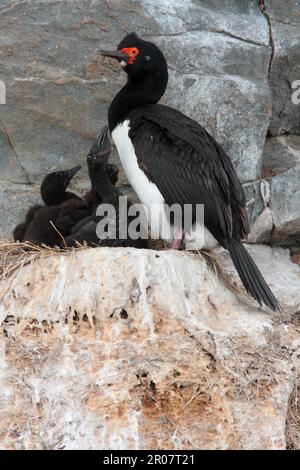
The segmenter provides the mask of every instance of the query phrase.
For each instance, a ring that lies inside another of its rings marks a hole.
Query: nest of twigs
[[[58,256],[71,253],[77,250],[94,249],[84,244],[77,243],[76,248],[70,247],[63,248],[55,247],[51,247],[44,245],[35,245],[29,242],[22,243],[10,241],[0,242],[0,280],[8,279],[22,267],[35,261],[36,259],[41,257]],[[166,249],[166,245],[164,241],[160,240],[151,240],[149,243],[149,249],[158,250],[162,250]]]
[[[37,258],[56,255],[60,255],[68,250],[57,248],[53,248],[45,246],[38,246],[27,242],[23,243],[17,243],[8,241],[6,242],[0,242],[0,281],[9,278],[20,268],[32,262]]]

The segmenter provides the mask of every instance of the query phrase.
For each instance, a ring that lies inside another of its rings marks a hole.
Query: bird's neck
[[[150,74],[146,74],[136,77],[130,78],[129,76],[126,84],[118,93],[113,100],[109,108],[108,115],[108,119],[109,127],[111,132],[119,123],[123,122],[130,111],[140,106],[148,104],[156,104],[164,94],[168,80],[168,75],[167,70],[162,70],[158,69]]]
[[[96,192],[96,193],[103,202],[105,202],[105,199],[111,196],[112,194],[117,193],[117,190],[110,180],[108,174],[106,170],[106,165],[99,164],[94,168],[89,170],[90,177],[92,185],[92,192]]]
[[[90,207],[92,208],[97,205],[99,205],[102,201],[102,199],[98,194],[96,190],[92,184],[91,190],[86,194],[85,199]]]
[[[103,177],[99,184],[100,188],[99,191],[97,188],[97,193],[101,196],[102,200],[103,204],[104,203],[112,196],[114,196],[118,194],[118,192],[116,188],[111,182],[106,173],[106,177]]]
[[[41,195],[44,203],[48,206],[58,205],[62,203],[67,200],[76,197],[72,195],[72,193],[67,192],[63,189],[59,189],[55,186],[51,187],[52,186],[45,188],[41,188]]]

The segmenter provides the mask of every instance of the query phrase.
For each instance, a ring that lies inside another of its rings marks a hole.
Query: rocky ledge
[[[0,284],[0,313],[2,336],[0,356],[0,437],[2,449],[281,449],[299,446],[299,414],[295,413],[293,397],[297,386],[300,352],[299,328],[300,290],[300,268],[291,262],[286,250],[253,246],[251,251],[285,310],[284,314],[275,314],[259,308],[244,294],[225,252],[207,260],[197,254],[183,252],[101,248],[79,250],[64,254],[47,252],[23,257],[9,277],[4,276]]]

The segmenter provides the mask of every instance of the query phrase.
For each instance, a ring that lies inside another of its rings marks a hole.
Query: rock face
[[[288,133],[300,135],[300,106],[293,104],[291,97],[293,90],[292,86],[294,82],[299,80],[300,74],[300,2],[296,0],[289,1],[284,3],[279,0],[270,0],[265,2],[267,7],[267,11],[271,21],[271,33],[274,44],[274,55],[270,72],[270,81],[273,98],[273,111],[270,126],[270,133],[273,135],[279,135]]]
[[[300,137],[290,135],[267,139],[263,161],[263,165],[262,174],[269,186],[270,196],[270,204],[272,216],[272,230],[270,237],[273,243],[285,245],[300,245],[300,163]]]
[[[257,230],[253,230],[253,238],[257,241],[262,238],[266,241],[277,244],[300,246],[299,227],[299,208],[297,202],[300,192],[299,168],[300,154],[300,142],[298,137],[300,129],[300,105],[293,101],[292,96],[295,92],[300,75],[300,36],[299,32],[300,18],[300,4],[298,0],[294,0],[283,3],[278,0],[266,0],[264,4],[266,9],[265,13],[269,21],[270,35],[273,50],[269,76],[272,93],[272,116],[269,129],[269,134],[278,138],[267,138],[262,165],[262,178],[266,177],[270,186],[270,199],[268,203],[268,217],[262,216],[258,222],[260,234],[256,238]]]
[[[264,274],[285,308],[289,317],[271,314],[258,308],[240,292],[239,298],[232,292],[199,255],[190,253],[142,251],[131,249],[89,249],[66,254],[37,257],[31,254],[31,262],[0,283],[0,313],[2,336],[0,359],[0,445],[3,449],[284,449],[286,445],[286,421],[288,405],[299,366],[299,322],[293,323],[295,309],[300,307],[300,269],[289,260],[288,252],[253,246],[252,253],[263,269]],[[230,268],[224,253],[219,259],[223,273]],[[278,262],[282,269],[282,277],[273,274]],[[288,283],[292,287],[288,296]]]
[[[262,159],[267,131],[276,136],[287,132],[299,135],[300,123],[300,107],[291,102],[292,81],[299,79],[299,1],[293,0],[283,7],[279,0],[260,2],[261,10],[256,0],[244,2],[196,0],[179,1],[153,0],[96,0],[92,2],[73,0],[71,9],[68,2],[25,0],[7,0],[0,5],[0,79],[5,81],[7,89],[7,105],[0,105],[0,172],[1,192],[6,194],[5,206],[0,207],[0,238],[9,238],[11,230],[30,201],[35,202],[42,177],[49,171],[85,162],[86,152],[101,126],[105,123],[108,104],[125,79],[118,66],[107,59],[100,58],[95,52],[98,47],[115,47],[125,33],[134,30],[143,37],[151,39],[163,48],[170,66],[170,80],[164,102],[178,108],[196,119],[216,137],[230,155],[246,190],[249,213],[253,224],[265,208],[261,193]],[[253,229],[250,240],[272,241],[270,218],[262,215]],[[86,172],[82,171],[74,183],[73,189],[83,192],[88,184]],[[297,220],[292,219],[291,224],[285,226],[286,236],[292,240],[296,238]],[[290,180],[289,186],[294,193],[299,190],[299,180]],[[279,196],[272,191],[271,198],[275,205]],[[121,174],[120,183],[126,186],[128,180]],[[12,192],[6,192],[6,186],[12,186]]]

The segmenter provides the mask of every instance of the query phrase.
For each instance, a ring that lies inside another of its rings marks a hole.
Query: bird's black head
[[[41,185],[41,195],[44,202],[47,206],[56,205],[61,203],[64,201],[66,189],[77,172],[81,169],[81,165],[79,165],[68,170],[63,171],[59,171],[48,174],[44,179]]]
[[[124,38],[119,44],[116,51],[112,51],[98,50],[104,56],[114,58],[120,62],[123,68],[130,78],[136,77],[150,73],[158,69],[167,76],[167,63],[163,54],[156,45],[148,41],[143,40],[134,33],[131,33]]]
[[[138,37],[135,33],[131,33],[120,42],[116,51],[112,51],[98,50],[104,56],[114,58],[120,62],[128,77],[126,85],[121,89],[112,102],[109,108],[108,115],[109,128],[112,132],[116,126],[125,119],[127,115],[131,110],[144,105],[151,104],[155,104],[160,100],[164,93],[168,82],[168,69],[166,60],[163,54],[157,46],[149,41],[145,41]]]

